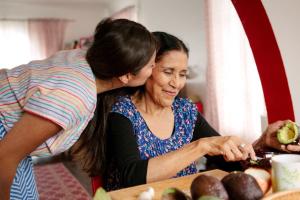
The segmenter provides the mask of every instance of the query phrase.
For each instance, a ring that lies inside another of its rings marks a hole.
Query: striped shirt
[[[31,113],[52,121],[62,127],[62,130],[57,134],[49,139],[35,150],[31,155],[51,155],[60,153],[71,147],[78,139],[80,135],[92,117],[96,106],[97,96],[95,78],[90,67],[85,59],[85,51],[77,49],[76,50],[64,51],[59,52],[47,59],[38,61],[33,61],[25,65],[19,66],[10,70],[4,69],[0,70],[0,120],[8,132],[20,118],[24,112]]]

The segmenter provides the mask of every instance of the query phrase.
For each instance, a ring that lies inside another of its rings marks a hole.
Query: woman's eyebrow
[[[169,69],[174,70],[174,67],[171,67],[161,66],[162,69]]]
[[[174,67],[171,67],[161,66],[161,69],[164,70],[173,70],[174,71],[175,70]],[[187,69],[182,69],[184,70],[180,70],[180,72],[188,73],[189,70]]]

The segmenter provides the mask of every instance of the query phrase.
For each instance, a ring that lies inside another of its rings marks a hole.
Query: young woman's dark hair
[[[142,67],[146,65],[156,50],[156,45],[154,37],[151,34],[145,27],[138,23],[125,19],[119,19],[115,20],[107,19],[102,21],[97,25],[94,37],[94,41],[90,48],[88,49],[86,57],[87,60],[97,78],[104,80],[111,79],[111,78],[121,76],[128,73],[137,74]]]
[[[152,34],[142,25],[132,21],[124,19],[110,20],[112,19],[105,19],[98,24],[95,31],[93,44],[91,46],[87,51],[86,59],[96,77],[103,80],[107,80],[130,73],[136,75],[149,61],[156,51],[156,41]],[[72,148],[71,152],[82,164],[83,168],[90,176],[102,174],[105,168],[106,154],[106,121],[112,105],[116,99],[125,90],[121,89],[117,89],[103,93],[97,95],[97,106],[94,116],[76,144]]]
[[[158,46],[158,48],[156,54],[156,62],[159,61],[164,54],[169,52],[170,51],[176,50],[185,52],[187,56],[189,55],[189,51],[186,45],[178,38],[172,35],[165,32],[152,32],[157,42]]]

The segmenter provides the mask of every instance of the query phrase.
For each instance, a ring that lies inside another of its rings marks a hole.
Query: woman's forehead
[[[162,69],[174,69],[187,70],[188,61],[187,56],[185,53],[181,52],[175,52],[168,54],[163,57],[156,63],[158,68]]]

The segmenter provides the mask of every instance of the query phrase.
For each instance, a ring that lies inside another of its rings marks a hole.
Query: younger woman
[[[8,70],[0,69],[0,196],[0,200],[15,199],[39,199],[34,179],[32,163],[30,155],[52,155],[60,153],[71,147],[77,140],[93,116],[97,100],[97,94],[125,86],[135,86],[142,85],[151,74],[155,58],[156,43],[150,32],[140,24],[125,19],[115,20],[106,19],[97,25],[92,46],[87,51],[81,50],[62,51],[45,60],[36,61]]]

